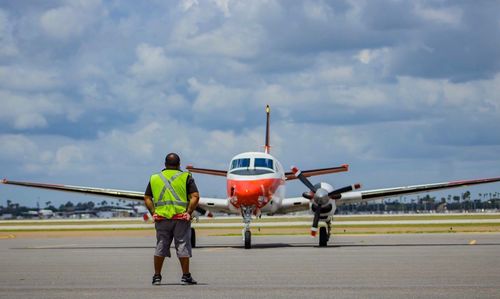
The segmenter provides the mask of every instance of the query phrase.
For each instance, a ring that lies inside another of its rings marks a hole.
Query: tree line
[[[346,205],[338,207],[338,213],[342,214],[359,213],[416,213],[435,212],[442,213],[446,211],[457,212],[473,212],[487,210],[496,210],[500,209],[500,192],[483,194],[479,192],[477,199],[472,199],[471,192],[467,191],[459,195],[449,195],[446,197],[442,197],[438,200],[434,197],[428,194],[422,197],[412,198],[401,197],[397,199],[388,199],[367,203]]]
[[[457,212],[470,212],[500,209],[500,192],[479,194],[473,200],[471,193],[467,191],[459,195],[449,195],[438,200],[434,197],[428,194],[422,197],[412,198],[402,197],[395,199],[388,199],[366,203],[353,204],[340,206],[337,208],[338,214],[369,213],[423,213],[434,212],[441,213],[446,211]],[[69,213],[81,211],[94,211],[107,210],[118,207],[131,207],[135,204],[125,200],[109,201],[103,200],[97,203],[93,201],[74,203],[70,201],[55,207],[51,201],[46,201],[43,208],[37,202],[37,207],[29,207],[23,206],[10,200],[6,200],[6,206],[0,205],[0,215],[5,214],[9,214],[15,216],[21,216],[26,213],[42,209],[50,210],[55,213]]]
[[[41,207],[38,202],[36,207],[29,207],[23,206],[10,200],[6,200],[6,206],[0,205],[0,214],[10,214],[14,216],[21,216],[31,211],[35,211],[43,209],[46,210],[50,210],[55,213],[70,213],[80,211],[93,211],[108,210],[112,208],[127,206],[128,207],[132,207],[133,205],[130,201],[120,200],[107,202],[109,201],[104,200],[100,202],[89,201],[87,202],[79,202],[75,204],[73,202],[69,201],[56,207],[51,201],[46,201],[44,207]]]

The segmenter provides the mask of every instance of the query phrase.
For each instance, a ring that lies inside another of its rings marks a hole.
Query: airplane
[[[263,214],[272,215],[286,214],[302,211],[311,211],[314,215],[311,228],[311,235],[316,236],[319,230],[319,247],[325,247],[330,239],[333,216],[338,206],[355,203],[365,202],[403,195],[481,184],[500,182],[500,177],[457,181],[358,191],[362,185],[358,183],[336,189],[328,183],[322,182],[313,185],[308,177],[348,171],[349,164],[333,167],[300,171],[298,167],[293,166],[290,171],[286,171],[278,160],[270,154],[270,106],[266,105],[266,128],[264,152],[246,152],[238,154],[231,159],[228,170],[222,170],[203,168],[197,168],[189,164],[186,169],[192,173],[196,173],[226,177],[227,198],[215,198],[201,197],[196,211],[197,215],[209,215],[214,212],[218,212],[241,215],[244,225],[242,232],[245,249],[251,249],[251,234],[250,225],[253,217],[258,217]],[[133,200],[143,200],[144,192],[65,185],[60,185],[4,180],[1,183],[6,184],[104,196]],[[298,179],[309,189],[302,196],[285,198],[285,182]],[[192,247],[196,246],[196,233],[192,227]]]

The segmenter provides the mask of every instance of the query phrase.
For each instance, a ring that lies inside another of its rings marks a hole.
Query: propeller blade
[[[292,171],[297,178],[305,185],[314,193],[317,191],[316,187],[305,177],[297,167],[293,166],[292,169]]]
[[[320,217],[321,209],[321,205],[318,204],[315,211],[312,225],[311,230],[311,236],[315,237],[317,233],[318,229],[319,217]]]
[[[361,188],[361,184],[358,183],[356,184],[340,188],[333,191],[328,194],[329,197],[333,199],[340,199],[341,197],[341,193],[348,192]]]
[[[302,196],[307,199],[312,200],[314,196],[315,195],[311,192],[310,191],[306,192],[303,192]]]

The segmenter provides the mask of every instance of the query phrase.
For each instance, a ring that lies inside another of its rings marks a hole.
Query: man
[[[191,215],[196,208],[199,200],[199,195],[198,190],[193,178],[189,172],[182,172],[180,169],[180,159],[178,155],[174,153],[169,153],[165,159],[165,168],[159,173],[153,174],[147,187],[144,198],[146,206],[153,217],[155,224],[157,243],[156,250],[154,256],[154,269],[155,271],[152,282],[153,285],[159,285],[162,279],[161,272],[165,257],[171,257],[170,250],[170,245],[174,239],[176,252],[179,259],[183,274],[181,281],[182,284],[198,284],[192,277],[189,270],[189,262],[192,255],[191,250]]]

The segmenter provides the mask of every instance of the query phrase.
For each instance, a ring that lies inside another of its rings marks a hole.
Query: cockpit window
[[[241,159],[237,159],[233,160],[231,165],[231,169],[240,168],[248,168],[250,165],[250,159],[248,158],[245,158]]]
[[[255,161],[254,166],[257,167],[261,167],[266,168],[273,169],[273,161],[272,159],[262,158],[256,158]]]

